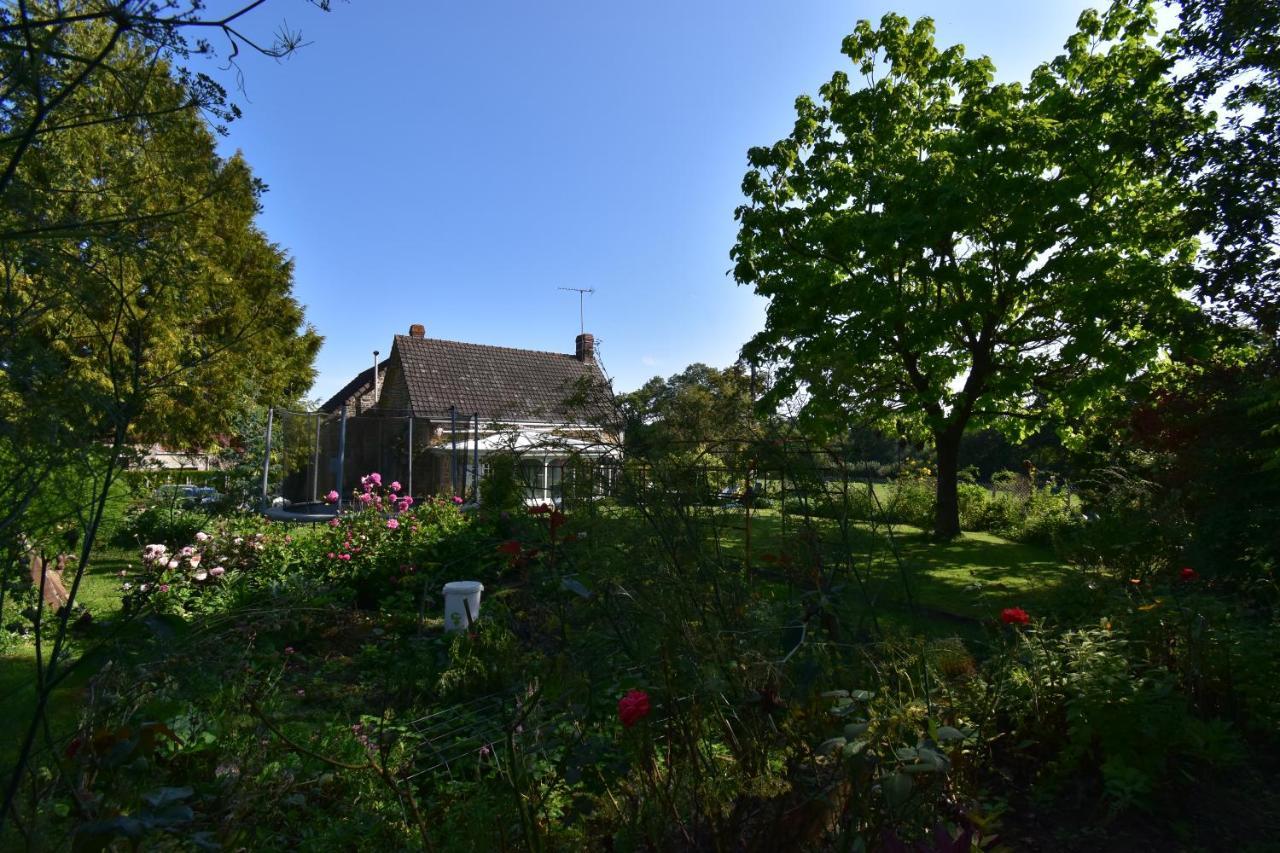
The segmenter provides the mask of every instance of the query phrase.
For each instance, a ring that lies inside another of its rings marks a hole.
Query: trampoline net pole
[[[337,486],[336,490],[339,496],[337,504],[340,510],[345,499],[344,486],[346,439],[347,423],[347,409],[344,403],[341,413],[338,452],[338,461],[336,477],[337,481]]]
[[[320,444],[322,417],[318,412],[315,416],[315,423],[312,468],[312,481],[311,498],[312,502],[318,502],[320,469],[319,461],[320,457]]]
[[[263,464],[261,495],[262,505],[264,510],[268,504],[268,482],[270,463],[270,457],[272,446],[272,428],[273,424],[274,408],[270,407],[268,411],[265,438],[265,446]]]

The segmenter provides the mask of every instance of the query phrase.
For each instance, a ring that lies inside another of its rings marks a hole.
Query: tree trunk
[[[935,536],[942,539],[952,539],[960,534],[959,508],[957,480],[960,439],[964,430],[948,430],[934,435],[937,455],[936,500],[934,527]]]

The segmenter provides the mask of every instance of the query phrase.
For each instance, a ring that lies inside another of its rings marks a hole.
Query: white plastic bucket
[[[445,601],[444,623],[445,631],[463,630],[479,617],[481,596],[484,588],[482,583],[477,581],[456,581],[445,584],[442,590]],[[468,611],[471,617],[468,621]]]

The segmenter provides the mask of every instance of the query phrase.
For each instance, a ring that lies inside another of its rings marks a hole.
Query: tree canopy
[[[292,294],[292,261],[254,225],[263,188],[239,155],[224,160],[216,154],[213,137],[188,88],[168,66],[137,46],[115,53],[111,75],[71,92],[64,109],[110,109],[117,99],[128,99],[137,114],[131,121],[91,122],[39,136],[17,164],[0,219],[0,402],[5,484],[25,495],[37,479],[30,472],[66,464],[109,445],[160,442],[182,447],[201,447],[228,430],[243,407],[295,398],[313,381],[311,363],[320,342]],[[103,25],[89,22],[62,37],[70,45],[95,43]]]
[[[1196,294],[1232,322],[1243,321],[1259,331],[1270,348],[1280,346],[1280,5],[1264,0],[1183,0],[1180,4],[1180,55],[1188,69],[1179,82],[1187,97],[1202,108],[1217,107],[1219,120],[1215,126],[1190,138],[1183,168],[1197,186],[1199,225],[1211,237]]]
[[[962,47],[937,48],[932,21],[885,15],[878,28],[863,20],[842,45],[863,85],[838,70],[816,98],[798,97],[793,132],[772,146],[751,149],[733,257],[735,279],[770,299],[765,327],[743,350],[750,359],[779,365],[769,403],[803,391],[803,417],[814,429],[839,430],[855,419],[931,437],[939,455],[937,534],[957,534],[956,455],[961,435],[971,426],[994,425],[1018,434],[1040,417],[1080,415],[1108,391],[1155,359],[1171,331],[1195,308],[1180,294],[1191,286],[1197,243],[1186,217],[1186,190],[1172,170],[1189,134],[1204,121],[1180,98],[1168,76],[1173,56],[1157,42],[1152,7],[1117,4],[1104,14],[1086,10],[1061,55],[1035,69],[1028,83],[998,83],[990,60],[966,58]]]
[[[740,363],[722,370],[698,362],[668,378],[654,377],[640,388],[621,397],[620,401],[625,421],[625,434],[629,452],[668,454],[690,453],[695,455],[713,447],[723,450],[726,443],[740,443],[750,438],[757,423],[754,413],[754,400],[750,368]]]

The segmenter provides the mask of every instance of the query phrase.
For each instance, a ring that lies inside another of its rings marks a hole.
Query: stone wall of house
[[[410,400],[407,384],[397,356],[393,355],[386,369],[381,391],[381,396],[378,402],[379,408],[388,413],[404,413],[410,409]]]
[[[377,398],[374,384],[369,384],[362,388],[351,398],[346,403],[348,416],[353,416],[365,414],[377,404]],[[384,369],[381,374],[386,374]]]
[[[348,417],[358,416],[369,412],[377,403],[377,397],[374,384],[370,382],[361,386],[343,401],[342,406],[346,411]],[[379,371],[379,385],[385,378],[385,367]],[[341,409],[331,409],[336,413]]]

